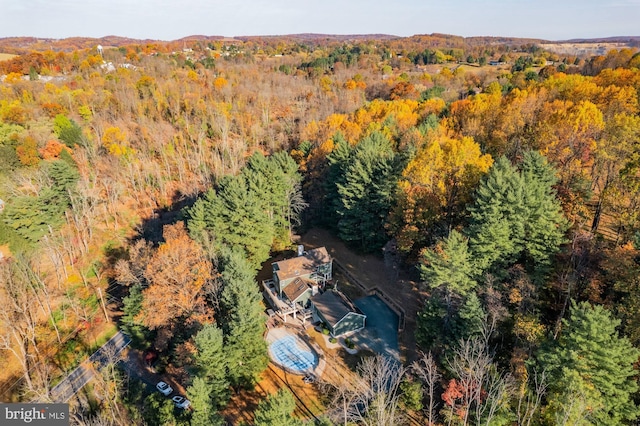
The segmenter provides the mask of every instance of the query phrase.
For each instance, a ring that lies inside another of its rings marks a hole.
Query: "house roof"
[[[316,283],[310,280],[303,278],[297,278],[292,282],[282,289],[282,291],[287,297],[291,302],[296,302],[297,299],[314,285],[316,285]]]
[[[331,261],[331,257],[328,253],[325,247],[320,247],[312,250],[308,250],[304,255],[274,263],[274,271],[277,275],[279,280],[284,280],[298,276],[307,276],[315,272],[318,266],[332,262]]]
[[[363,316],[365,315],[343,294],[337,291],[331,290],[311,297],[311,301],[316,308],[329,323],[332,328],[347,315],[352,312]]]

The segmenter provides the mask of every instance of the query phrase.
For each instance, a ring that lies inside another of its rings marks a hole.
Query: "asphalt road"
[[[51,396],[54,402],[58,402],[62,403],[66,402],[92,379],[96,369],[98,370],[107,364],[111,360],[118,359],[119,354],[130,344],[131,339],[120,331],[95,352],[84,362],[72,372],[51,390]]]

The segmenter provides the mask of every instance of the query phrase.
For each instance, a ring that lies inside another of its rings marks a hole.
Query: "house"
[[[323,288],[325,283],[332,278],[332,259],[325,247],[321,247],[307,251],[300,249],[297,257],[273,263],[273,283],[277,292],[281,298],[286,298],[292,303],[297,303],[303,306],[307,306],[309,298]]]
[[[304,251],[303,246],[298,246],[298,256],[293,258],[273,263],[273,279],[263,281],[264,294],[265,298],[274,311],[286,321],[288,316],[292,315],[294,319],[299,318],[304,322],[312,317],[312,313],[308,306],[311,296],[318,294],[332,278],[332,259],[325,247]]]
[[[315,319],[319,320],[325,323],[330,331],[331,335],[335,337],[360,330],[365,327],[366,315],[359,310],[345,295],[335,290],[328,290],[321,294],[318,294],[311,297],[311,309]]]

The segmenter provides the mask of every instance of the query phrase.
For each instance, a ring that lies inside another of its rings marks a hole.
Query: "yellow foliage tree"
[[[398,241],[398,248],[405,253],[416,254],[428,241],[428,233],[438,224],[449,226],[455,224],[466,205],[471,199],[473,191],[483,174],[487,173],[493,162],[491,156],[482,153],[478,144],[468,137],[454,138],[447,135],[440,129],[418,151],[414,159],[408,163],[398,184],[398,199],[397,208],[392,212],[391,225]]]

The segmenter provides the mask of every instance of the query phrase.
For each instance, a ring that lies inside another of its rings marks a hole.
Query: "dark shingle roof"
[[[297,298],[301,296],[305,291],[309,290],[312,286],[316,284],[315,282],[302,278],[297,278],[292,282],[282,289],[282,291],[287,297],[291,302],[295,302]]]
[[[325,319],[329,322],[331,326],[335,326],[339,322],[348,314],[352,312],[364,315],[358,308],[353,305],[342,293],[331,290],[311,297],[311,301],[318,311],[320,311]]]

